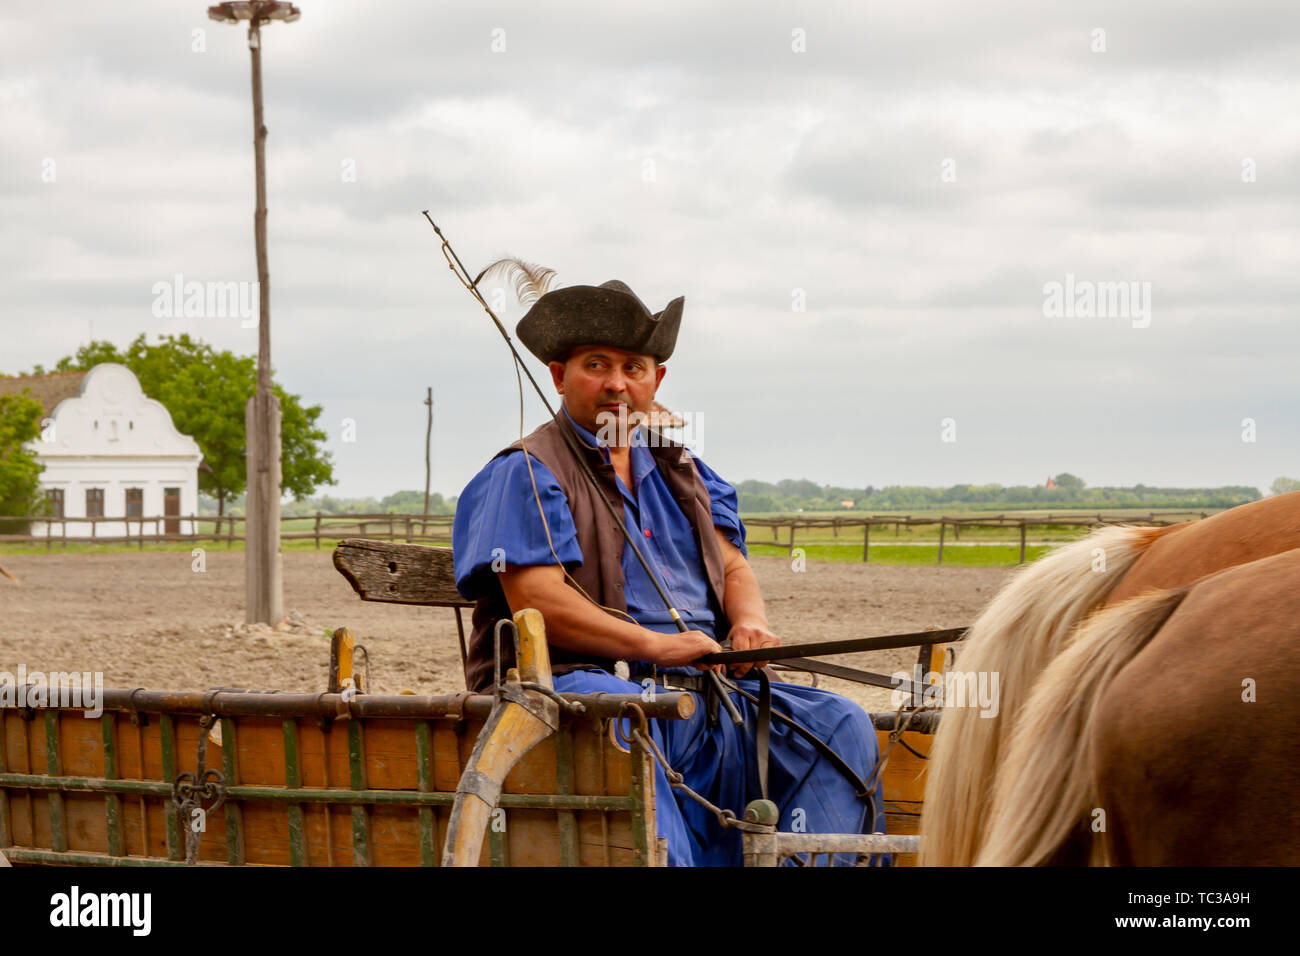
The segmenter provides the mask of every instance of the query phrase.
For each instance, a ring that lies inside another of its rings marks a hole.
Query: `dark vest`
[[[621,563],[625,539],[559,431],[566,427],[584,453],[606,499],[615,505],[621,518],[623,503],[613,466],[604,461],[601,450],[587,446],[562,415],[563,427],[553,418],[522,440],[529,453],[549,469],[567,498],[584,564],[569,572],[587,594],[604,606],[626,612],[625,584]],[[719,641],[730,631],[723,605],[725,583],[723,553],[713,530],[710,496],[684,445],[659,436],[649,449],[666,484],[693,529],[697,548],[703,563]],[[512,615],[499,582],[493,581],[491,593],[476,602],[466,666],[467,687],[479,693],[490,691],[493,681],[493,630],[497,621]],[[613,661],[585,653],[571,652],[551,644],[550,651],[553,674],[566,673],[586,665],[613,671]],[[516,661],[512,642],[502,639],[502,673]],[[498,452],[494,458],[522,450],[518,441]]]

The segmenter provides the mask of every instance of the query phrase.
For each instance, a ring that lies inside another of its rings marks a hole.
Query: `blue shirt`
[[[489,595],[495,571],[507,565],[532,566],[561,563],[571,568],[584,562],[568,502],[553,474],[538,459],[517,452],[494,458],[468,484],[458,499],[453,527],[454,568],[457,589],[469,601]],[[631,491],[615,476],[623,500],[624,522],[685,623],[716,638],[714,611],[709,607],[707,578],[690,523],[677,504],[644,442],[646,432],[638,427],[642,442],[630,441]],[[678,629],[640,563],[625,542],[621,558],[628,614],[645,628],[672,634]],[[734,545],[747,555],[744,526],[739,517],[736,490],[696,457],[691,457],[710,496],[713,522]],[[577,434],[610,462],[607,444],[569,418]]]

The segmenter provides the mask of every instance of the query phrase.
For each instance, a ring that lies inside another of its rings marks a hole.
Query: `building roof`
[[[65,399],[75,397],[80,394],[81,384],[87,373],[83,371],[9,377],[0,377],[0,395],[21,394],[25,389],[29,390],[32,397],[39,401],[45,414],[49,415],[58,404]]]
[[[25,390],[42,405],[43,412],[47,417],[65,399],[80,396],[82,383],[88,372],[84,371],[69,372],[22,376],[0,377],[0,396],[10,394],[21,394]],[[211,474],[213,469],[204,461],[200,461],[199,471]]]
[[[671,411],[657,401],[653,401],[648,420],[649,426],[656,429],[671,428],[679,428],[684,426],[685,422],[682,418]]]

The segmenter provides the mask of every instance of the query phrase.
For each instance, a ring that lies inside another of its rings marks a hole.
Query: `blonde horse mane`
[[[975,862],[978,866],[1035,866],[1047,864],[1097,803],[1093,751],[1088,745],[1098,699],[1118,673],[1148,642],[1186,595],[1186,588],[1153,590],[1092,615],[1076,632],[1072,642],[1042,673],[1009,739],[1005,760],[997,777],[984,842]],[[1086,856],[1095,865],[1109,865],[1104,840],[1094,838]]]
[[[1039,676],[1067,645],[1076,627],[1100,605],[1137,559],[1165,529],[1112,526],[1096,530],[1084,539],[1064,546],[1020,571],[995,597],[960,644],[956,668],[963,672],[998,673],[1000,696],[997,716],[982,717],[978,708],[946,707],[930,753],[921,829],[923,837],[920,861],[923,865],[955,866],[973,864],[982,848],[986,818],[991,806],[994,781],[1011,734]]]

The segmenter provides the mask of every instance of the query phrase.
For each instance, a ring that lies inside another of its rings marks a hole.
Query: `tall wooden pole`
[[[266,227],[265,140],[267,131],[263,119],[260,49],[260,21],[255,17],[251,20],[248,35],[252,66],[256,192],[255,237],[259,291],[259,339],[257,390],[246,406],[247,521],[246,525],[247,623],[277,623],[284,618],[280,536],[281,461],[280,404],[271,389],[269,282]]]
[[[426,432],[426,479],[424,495],[424,505],[423,512],[426,519],[429,513],[429,508],[431,473],[431,432],[433,420],[433,407],[432,390],[429,386],[424,404],[428,407],[428,414]]]

